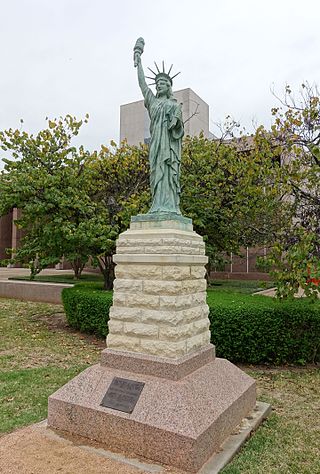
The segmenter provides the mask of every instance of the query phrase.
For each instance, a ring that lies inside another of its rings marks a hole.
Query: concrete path
[[[254,295],[258,295],[274,297],[276,293],[276,288],[271,288],[263,290],[253,293]]]

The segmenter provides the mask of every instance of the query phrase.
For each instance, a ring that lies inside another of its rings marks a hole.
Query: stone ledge
[[[149,255],[141,254],[116,254],[112,257],[115,264],[119,263],[134,264],[138,263],[145,264],[155,264],[164,265],[168,264],[179,265],[205,265],[208,261],[208,257],[203,255],[188,255],[170,254],[172,255],[164,254],[147,254]]]
[[[0,297],[17,299],[29,301],[50,303],[57,304],[62,304],[61,293],[64,288],[68,288],[74,286],[71,284],[64,284],[40,282],[2,280],[4,281],[0,281]]]
[[[101,356],[101,365],[111,368],[127,371],[134,373],[150,375],[172,380],[179,380],[206,364],[214,360],[215,356],[215,348],[211,343],[209,345],[198,351],[179,358],[174,360],[168,358],[149,355],[125,351],[120,351],[108,348],[102,351]]]
[[[142,229],[133,229],[131,228],[119,234],[118,241],[134,239],[156,239],[156,238],[160,239],[175,238],[185,240],[190,240],[196,242],[203,242],[203,238],[193,230],[185,230],[172,228]]]
[[[132,255],[139,254],[154,255],[152,254],[178,255],[182,254],[183,255],[205,255],[205,248],[199,248],[192,246],[186,247],[172,246],[174,245],[168,246],[163,245],[135,246],[130,247],[128,246],[122,246],[118,245],[117,250],[117,254],[128,254]]]

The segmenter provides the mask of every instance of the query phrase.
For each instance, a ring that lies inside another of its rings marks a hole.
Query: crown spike
[[[148,67],[149,71],[151,71],[152,75],[153,73],[155,77],[157,75],[157,73],[155,73],[152,69]]]
[[[160,72],[159,68],[155,61],[154,60],[154,63],[158,72],[159,74]]]
[[[172,80],[182,72],[179,72],[177,73],[171,77],[170,76],[173,66],[173,64],[172,63],[168,71],[169,72],[165,72],[165,63],[166,62],[162,61],[162,73],[160,70],[156,62],[154,60],[154,63],[158,72],[159,73],[155,73],[149,66],[148,68],[154,76],[155,77],[146,76],[146,78],[151,80],[155,82],[153,83],[156,84],[157,79],[164,76],[170,79],[172,85]],[[148,85],[152,85],[154,84],[150,84]]]
[[[171,79],[173,79],[182,72],[178,72],[178,73],[171,77]]]

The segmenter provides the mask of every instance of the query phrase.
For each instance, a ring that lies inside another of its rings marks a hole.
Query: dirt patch
[[[286,371],[301,373],[307,372],[316,368],[320,367],[320,363],[310,364],[312,363],[301,366],[293,365],[284,365],[276,366],[264,364],[258,365],[250,365],[240,364],[236,363],[237,367],[245,371],[262,371],[266,373],[266,374],[271,373],[269,374],[276,373],[282,373]]]
[[[49,314],[37,314],[32,317],[32,321],[39,321],[43,323],[50,331],[58,332],[63,331],[75,335],[80,339],[101,349],[106,349],[106,343],[104,338],[93,335],[83,333],[70,327],[67,322],[65,313],[59,310]]]

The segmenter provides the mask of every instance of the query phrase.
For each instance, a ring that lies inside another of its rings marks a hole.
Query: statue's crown
[[[145,76],[149,79],[153,80],[153,83],[149,84],[150,85],[156,84],[157,81],[162,78],[168,80],[172,86],[173,80],[180,72],[170,77],[170,73],[172,69],[173,65],[172,64],[168,72],[165,72],[165,68],[164,61],[162,61],[162,70],[161,72],[156,62],[154,63],[156,67],[157,71],[157,73],[152,70],[152,69],[148,67],[148,68],[154,76],[155,77],[151,77]]]

